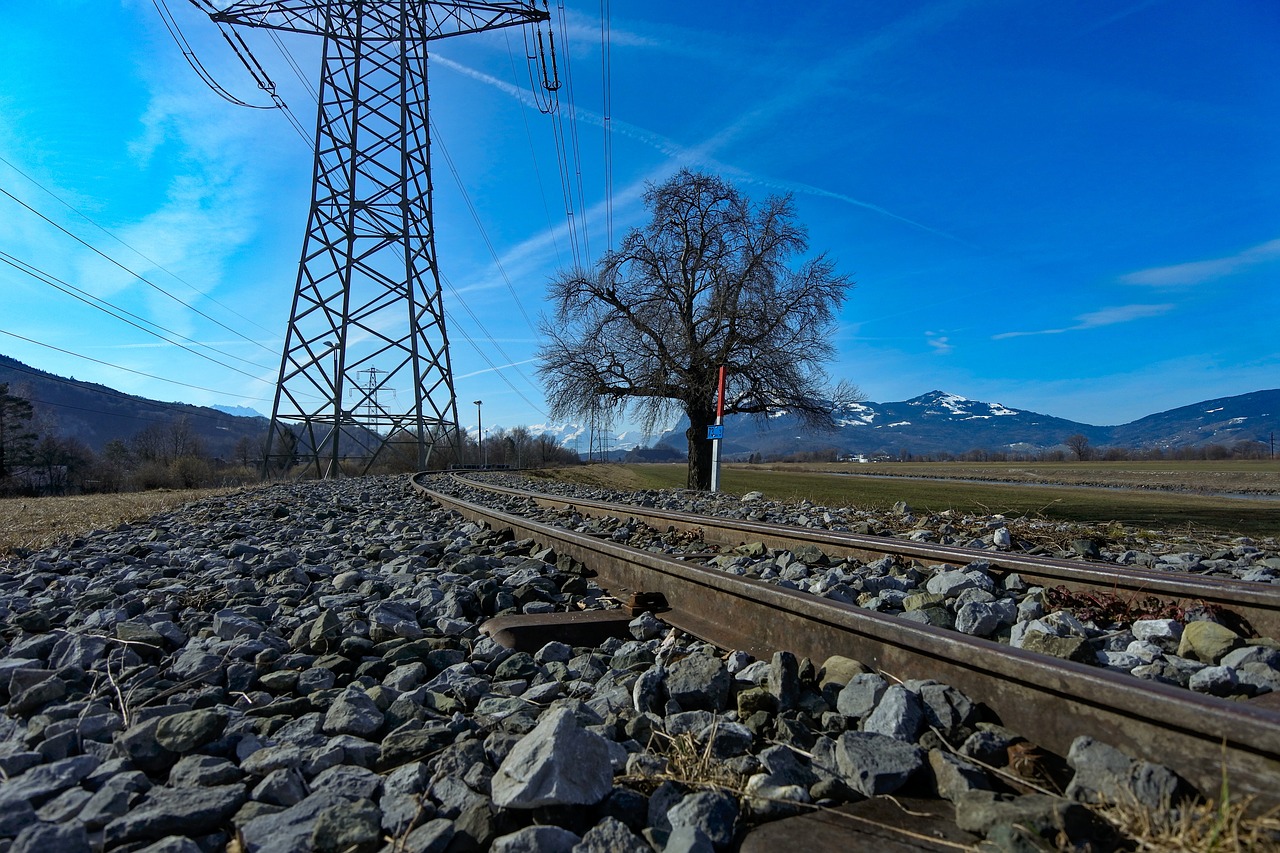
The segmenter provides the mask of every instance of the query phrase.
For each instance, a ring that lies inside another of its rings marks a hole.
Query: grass
[[[1003,482],[977,483],[902,477],[869,477],[777,466],[730,465],[722,469],[722,490],[739,495],[755,489],[776,500],[807,499],[824,506],[851,506],[864,509],[886,510],[902,499],[918,512],[940,512],[946,510],[971,514],[1002,514],[1013,517],[1031,516],[1060,521],[1089,524],[1118,523],[1146,529],[1258,537],[1280,537],[1280,501],[1254,498],[1233,498],[1146,489],[1091,488],[1023,485]],[[629,489],[684,487],[686,468],[683,464],[601,465],[556,470],[556,478]],[[868,466],[857,466],[862,474]]]
[[[109,529],[124,523],[142,520],[158,514],[170,511],[195,500],[233,492],[238,489],[219,488],[215,489],[162,491],[57,497],[0,499],[0,555],[7,555],[18,549],[39,549],[47,547],[65,537],[86,533],[96,529]]]
[[[778,500],[807,499],[821,505],[886,510],[902,499],[919,512],[953,511],[972,514],[1002,514],[1088,524],[1121,523],[1145,529],[1256,537],[1280,537],[1280,500],[1219,497],[1188,492],[1194,490],[1280,492],[1280,462],[1265,460],[1228,460],[1219,462],[957,463],[888,463],[871,466],[845,463],[760,466],[737,464],[724,466],[722,482],[723,491],[740,494],[756,489]],[[0,556],[19,548],[42,549],[65,537],[147,518],[201,498],[234,492],[233,488],[62,497],[0,499]],[[631,490],[684,487],[687,468],[684,464],[646,465],[593,465],[559,469],[547,475],[579,483]],[[1127,489],[1032,486],[1025,483],[1048,481],[1131,487]],[[956,482],[960,479],[983,479],[991,482]]]
[[[1231,492],[1235,493],[1280,494],[1280,460],[1234,460],[1101,461],[1045,463],[1011,462],[924,462],[859,464],[855,463],[790,463],[777,467],[781,470],[802,470],[883,476],[963,479],[1034,484],[1050,483],[1209,493]]]
[[[1151,810],[1132,802],[1105,804],[1096,810],[1133,842],[1134,849],[1143,853],[1256,853],[1280,851],[1280,808],[1256,814],[1250,798],[1232,798],[1224,765],[1219,799],[1186,804],[1180,809]]]

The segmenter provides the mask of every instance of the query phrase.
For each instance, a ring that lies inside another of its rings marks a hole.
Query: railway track
[[[472,519],[534,539],[587,565],[600,585],[623,601],[663,601],[662,620],[720,647],[743,650],[764,658],[783,648],[818,662],[839,653],[898,678],[930,678],[950,684],[991,709],[1004,725],[1054,753],[1065,755],[1075,737],[1087,734],[1129,753],[1170,767],[1203,791],[1216,791],[1227,768],[1233,796],[1246,793],[1268,808],[1280,803],[1280,711],[1261,703],[1233,702],[908,621],[559,528],[433,490],[420,475],[414,484],[425,496]],[[659,528],[698,529],[706,541],[729,545],[752,540],[783,549],[810,542],[832,555],[876,557],[894,554],[924,562],[965,564],[978,557],[990,561],[993,572],[1017,572],[1034,584],[1199,600],[1235,612],[1261,633],[1280,634],[1280,596],[1264,585],[1180,577],[1110,565],[1076,563],[765,524],[758,524],[563,498],[482,485],[498,494],[532,499],[545,508],[572,505],[577,511],[633,518]]]
[[[867,561],[891,555],[925,564],[945,563],[962,566],[979,559],[988,563],[992,575],[1000,578],[1015,571],[1032,586],[1065,587],[1070,591],[1135,599],[1154,597],[1166,602],[1200,603],[1224,612],[1244,634],[1280,638],[1280,587],[1252,582],[1176,574],[1109,563],[1092,563],[953,546],[918,543],[903,539],[802,528],[653,509],[629,504],[616,504],[523,491],[456,476],[454,481],[497,494],[528,499],[547,509],[575,509],[585,515],[630,518],[658,529],[670,528],[700,535],[705,542],[730,547],[746,542],[760,542],[769,548],[790,548],[800,542],[815,545],[832,557],[852,556]]]

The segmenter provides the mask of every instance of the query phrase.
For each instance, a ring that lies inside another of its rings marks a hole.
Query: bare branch
[[[727,367],[727,413],[766,414],[786,409],[814,427],[831,427],[833,406],[857,395],[848,385],[830,389],[823,365],[835,353],[831,341],[836,314],[852,284],[824,254],[806,259],[808,233],[797,223],[790,197],[772,197],[756,206],[721,178],[685,170],[660,185],[650,185],[644,199],[653,217],[645,227],[631,230],[593,272],[573,269],[560,274],[549,285],[555,316],[543,319],[542,331],[548,341],[538,352],[553,416],[583,417],[607,408],[640,416],[647,430],[678,411],[689,418],[690,487],[706,488],[711,474],[704,427],[714,420],[718,368]]]

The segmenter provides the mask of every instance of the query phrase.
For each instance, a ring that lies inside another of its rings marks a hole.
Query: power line
[[[496,351],[509,363],[514,364],[516,360],[509,355],[486,328],[469,306],[460,296],[452,284],[442,274],[441,279],[457,304],[461,305],[476,326]],[[533,388],[540,390],[539,386],[517,367],[512,368]],[[489,362],[491,367],[493,362]]]
[[[0,251],[0,263],[4,263],[37,280],[42,282],[143,332],[220,366],[257,381],[258,377],[220,361],[206,354],[169,339],[155,331],[113,312],[109,308],[148,324],[188,342],[263,369],[261,366],[196,341],[93,296],[79,288],[5,252]]]
[[[62,198],[46,186],[1,155],[0,161],[72,211],[111,238],[188,288],[198,295],[209,300],[223,309],[269,334],[274,333],[207,293],[202,291],[95,221],[86,214]]]
[[[503,382],[532,409],[544,417],[550,417],[538,405],[534,403],[510,381],[501,368],[494,364],[487,354],[465,330],[458,324],[452,314],[446,310],[445,314],[455,329],[471,346],[480,357]],[[510,362],[510,357],[504,355]]]
[[[601,0],[601,44],[602,66],[604,170],[607,249],[613,249],[613,213],[611,103],[611,33],[610,0]]]
[[[572,70],[569,47],[567,21],[563,0],[557,3],[563,48],[565,71],[565,80],[568,105],[570,134],[569,139],[572,144],[572,155],[575,168],[574,173],[577,185],[579,208],[582,218],[583,247],[587,266],[591,264],[591,253],[588,227],[585,214],[585,197],[582,178],[582,162],[577,121]],[[562,111],[557,117],[564,116]]]
[[[242,395],[238,393],[215,390],[170,379],[117,365],[45,343],[0,328],[0,333],[16,339],[117,370],[179,386],[234,398],[264,402],[272,402],[269,399]],[[11,368],[66,384],[79,387],[80,383],[20,365],[6,365],[0,362],[0,369]],[[101,393],[128,398],[137,397],[103,386]],[[176,405],[153,400],[157,405],[170,406]]]
[[[177,45],[188,64],[213,92],[233,104],[252,109],[266,110],[273,109],[274,105],[257,105],[251,104],[233,95],[216,81],[200,61],[168,7],[166,0],[151,0],[164,25]]]
[[[552,218],[547,200],[545,187],[535,148],[531,129],[525,112],[522,108],[520,113],[531,156],[531,161],[534,171],[547,223],[548,230],[556,256],[558,264],[562,264],[559,242],[552,224]],[[509,35],[504,32],[506,37],[509,59],[512,71],[513,83],[518,87],[520,83]]]
[[[294,57],[275,30],[268,29],[267,33],[274,44],[292,70],[295,76],[301,83],[311,97],[312,101],[318,104],[319,94]]]
[[[434,143],[440,150],[478,229],[483,240],[516,305],[531,330],[537,333],[537,329],[512,283],[489,237],[451,157],[440,136],[433,119],[429,123],[432,131]]]
[[[158,292],[236,336],[268,352],[273,352],[259,342],[230,327],[170,293],[135,271],[126,266],[45,215],[3,188],[0,188],[1,193],[57,229],[119,268],[147,285]],[[237,358],[225,353],[228,357]]]

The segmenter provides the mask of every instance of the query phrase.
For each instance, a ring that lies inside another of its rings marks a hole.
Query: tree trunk
[[[707,437],[707,427],[715,421],[711,412],[689,412],[690,426],[686,432],[688,447],[688,461],[687,488],[704,491],[710,490],[712,466],[712,443]]]

